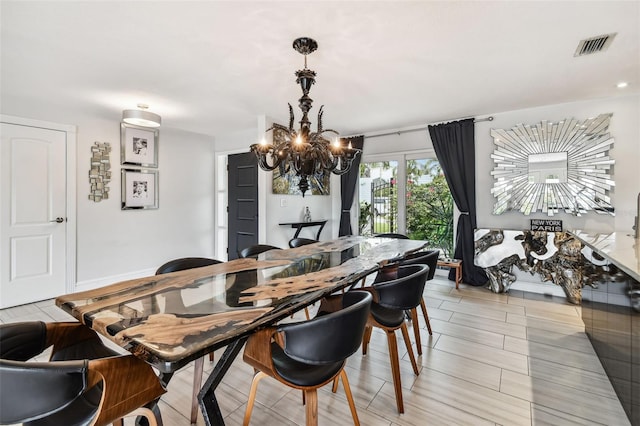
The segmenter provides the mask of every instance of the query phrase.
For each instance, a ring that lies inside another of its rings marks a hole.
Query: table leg
[[[224,425],[224,420],[214,392],[249,337],[245,336],[229,344],[226,348],[222,356],[216,364],[211,374],[206,381],[198,396],[199,403],[202,411],[204,420],[206,425]]]
[[[326,222],[321,224],[318,231],[317,230],[316,240],[320,241],[318,240],[321,238],[319,238],[322,231],[326,223]]]

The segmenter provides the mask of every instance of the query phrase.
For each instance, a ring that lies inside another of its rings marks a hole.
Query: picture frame
[[[121,165],[134,165],[144,167],[158,167],[158,151],[159,129],[149,128],[131,125],[126,123],[121,123]]]
[[[144,209],[157,209],[159,204],[158,201],[158,170],[136,169],[121,169],[121,210]]]

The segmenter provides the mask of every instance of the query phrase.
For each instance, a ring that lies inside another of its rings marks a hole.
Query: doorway
[[[246,153],[228,155],[228,174],[227,178],[228,186],[228,260],[237,259],[239,250],[258,243],[258,180],[257,159],[254,153]]]
[[[56,297],[73,290],[75,276],[75,127],[5,116],[2,115],[0,149],[0,175],[2,183],[0,189],[0,237],[2,248],[0,252],[0,308],[4,308]]]

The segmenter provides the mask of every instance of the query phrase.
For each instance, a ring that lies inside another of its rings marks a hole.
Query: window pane
[[[446,257],[453,257],[453,200],[438,161],[434,159],[427,158],[406,161],[407,172],[406,224],[407,234],[411,239],[428,240],[430,248],[441,249]]]
[[[397,220],[397,171],[398,165],[397,161],[387,161],[383,162],[376,162],[360,163],[360,179],[359,202],[360,207],[359,230],[359,235],[373,235],[381,233],[397,232],[398,227]]]

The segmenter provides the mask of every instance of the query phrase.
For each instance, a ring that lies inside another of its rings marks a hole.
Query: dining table
[[[251,334],[262,327],[272,325],[313,304],[328,295],[355,285],[380,268],[426,247],[426,241],[356,236],[347,236],[290,249],[278,249],[267,251],[254,258],[239,259],[203,267],[123,281],[96,289],[64,295],[56,298],[56,305],[101,335],[150,364],[159,372],[160,379],[166,387],[174,373],[191,362],[221,348],[226,347],[197,396],[206,425],[223,425],[224,420],[214,392]],[[157,403],[152,408],[162,424]]]

